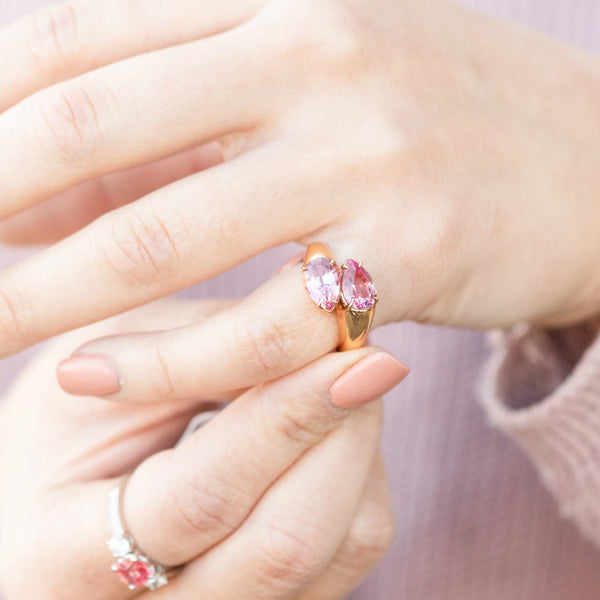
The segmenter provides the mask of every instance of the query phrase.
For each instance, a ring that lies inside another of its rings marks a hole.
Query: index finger
[[[278,202],[274,197],[283,187],[294,188],[284,175],[286,157],[276,148],[267,145],[207,171],[187,178],[156,192],[132,205],[123,207],[102,217],[83,230],[3,273],[0,277],[0,356],[6,356],[47,338],[141,305],[212,277],[267,249],[300,237],[312,227],[320,226],[320,214],[311,212],[309,202]],[[309,173],[299,172],[294,176],[308,182]],[[306,198],[312,197],[311,190],[306,190]],[[311,202],[319,204],[316,194]]]

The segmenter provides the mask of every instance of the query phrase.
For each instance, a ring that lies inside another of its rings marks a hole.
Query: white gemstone
[[[147,582],[146,587],[151,590],[154,590],[167,585],[167,579],[166,575],[162,574],[158,574],[153,577]]]
[[[125,537],[112,537],[107,543],[109,549],[115,557],[123,557],[132,552],[132,543],[130,539]]]

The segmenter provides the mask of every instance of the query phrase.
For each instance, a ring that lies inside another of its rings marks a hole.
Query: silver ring
[[[123,524],[122,511],[122,504],[123,490],[129,478],[124,478],[121,483],[111,490],[109,494],[109,512],[111,537],[106,544],[116,560],[111,567],[120,580],[124,584],[131,590],[146,588],[152,591],[167,585],[169,576],[174,574],[180,569],[176,568],[167,570],[164,566],[152,560],[137,547],[131,533],[127,531]],[[178,444],[210,421],[219,414],[220,410],[201,413],[193,418]]]
[[[122,501],[122,491],[126,478],[120,484],[109,492],[109,509],[110,525],[112,537],[108,540],[107,545],[116,560],[110,569],[118,576],[119,580],[131,590],[143,588],[155,590],[168,584],[168,574],[166,568],[162,565],[153,561],[139,550],[133,538],[123,525],[121,505]]]

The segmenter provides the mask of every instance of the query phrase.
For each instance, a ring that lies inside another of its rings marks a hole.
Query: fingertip
[[[410,372],[409,368],[385,351],[377,351],[366,356],[366,357],[355,363],[335,380],[329,391],[332,403],[341,408],[353,408],[367,404],[379,398],[389,392],[405,379]]]
[[[60,363],[57,368],[57,375],[58,383],[65,392],[79,396],[94,396],[103,397],[117,393],[122,387],[114,365],[110,359],[103,355],[74,355]]]

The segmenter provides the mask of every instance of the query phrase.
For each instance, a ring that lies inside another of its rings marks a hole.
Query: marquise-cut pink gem
[[[152,575],[151,567],[143,561],[125,558],[117,565],[116,572],[119,578],[125,585],[130,586],[141,587],[147,584]]]
[[[362,311],[370,309],[375,305],[377,298],[377,292],[373,281],[366,269],[353,259],[347,259],[342,268],[342,281],[341,285],[343,301],[348,306],[355,310]]]
[[[320,256],[315,256],[307,262],[303,271],[304,284],[307,291],[312,300],[319,306],[327,311],[332,312],[336,307],[339,301],[340,293],[340,275],[339,268],[335,261],[326,257]]]

